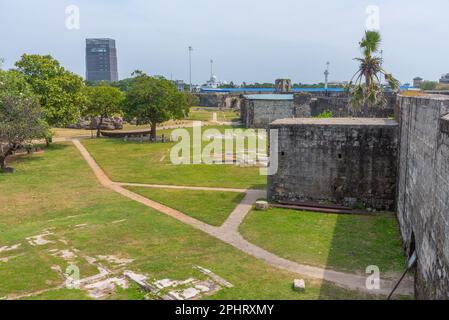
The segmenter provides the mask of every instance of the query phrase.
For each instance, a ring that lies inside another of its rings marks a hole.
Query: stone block
[[[257,201],[256,204],[256,210],[263,211],[267,210],[269,207],[269,205],[267,201]]]
[[[302,279],[295,279],[293,285],[293,289],[298,292],[304,292],[306,287],[305,285],[305,281]]]

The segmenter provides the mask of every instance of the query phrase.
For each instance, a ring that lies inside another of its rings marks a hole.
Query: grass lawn
[[[377,265],[382,272],[402,272],[404,268],[404,260],[398,225],[395,216],[391,214],[379,214],[375,216],[341,215],[313,213],[274,208],[264,212],[254,211],[249,214],[240,229],[245,238],[258,245],[285,258],[305,264],[352,272],[365,273],[366,267],[370,265]]]
[[[99,164],[112,180],[119,182],[148,183],[174,185],[243,188],[264,188],[266,184],[266,176],[259,175],[259,167],[241,167],[237,165],[209,165],[205,164],[175,165],[170,162],[170,150],[176,143],[160,143],[156,144],[125,141],[118,139],[94,139],[81,141]],[[228,127],[221,126],[217,127],[207,127],[207,129],[214,128],[222,131]],[[170,130],[161,131],[157,133],[169,135]],[[208,142],[203,142],[203,149]],[[186,130],[191,132],[191,128]]]
[[[160,189],[133,187],[126,187],[130,190],[143,196],[178,210],[190,216],[213,226],[221,226],[231,213],[244,197],[245,193],[207,191],[186,190]]]
[[[195,275],[193,267],[199,265],[211,270],[233,284],[233,288],[221,290],[208,299],[338,299],[377,298],[372,296],[338,288],[330,284],[308,279],[306,293],[298,294],[293,291],[291,285],[297,275],[275,269],[262,262],[191,227],[104,188],[99,184],[77,150],[70,144],[54,144],[43,153],[22,157],[10,164],[17,169],[17,173],[12,175],[0,174],[0,247],[18,245],[17,249],[10,252],[0,252],[0,297],[28,294],[42,290],[53,289],[27,298],[32,299],[70,299],[87,298],[83,292],[57,288],[63,283],[63,279],[52,267],[60,267],[63,271],[68,264],[65,259],[51,255],[57,249],[67,249],[76,253],[75,264],[79,266],[81,278],[97,273],[92,266],[85,262],[85,257],[97,257],[101,255],[111,255],[132,260],[125,268],[147,274],[150,278],[159,279],[168,278],[182,280]],[[117,291],[110,299],[143,299],[143,293],[135,287]],[[47,230],[47,244],[32,246],[25,238],[41,234]],[[119,159],[121,148],[116,148],[113,159]]]
[[[217,120],[222,122],[229,121],[238,120],[239,116],[234,110],[230,109],[223,109],[207,107],[192,107],[188,117],[186,118],[190,120],[201,121],[212,121],[214,112],[217,113]]]

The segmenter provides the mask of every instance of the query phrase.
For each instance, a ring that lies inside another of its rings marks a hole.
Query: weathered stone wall
[[[278,129],[279,139],[279,165],[277,174],[268,177],[268,196],[271,201],[290,200],[321,202],[332,202],[337,204],[352,205],[361,201],[366,207],[381,210],[394,210],[395,205],[398,139],[397,135],[398,125],[394,120],[384,119],[350,118],[343,119],[334,118],[328,119],[298,118],[277,120],[270,125],[270,135],[273,129]]]
[[[432,96],[420,97],[399,97],[400,141],[400,148],[398,188],[398,218],[406,251],[410,256],[416,247],[418,262],[415,285],[417,299],[449,299],[449,114],[449,96]]]
[[[292,83],[290,79],[279,79],[275,80],[275,92],[278,93],[288,93],[292,91]]]
[[[311,116],[315,117],[328,110],[332,112],[334,117],[357,117],[380,118],[386,118],[394,116],[395,114],[396,96],[386,96],[387,102],[384,106],[376,107],[363,106],[358,109],[353,107],[349,97],[338,96],[336,97],[318,97],[312,101],[310,106],[311,110]]]
[[[230,108],[239,109],[241,100],[240,94],[216,93],[199,93],[195,95],[199,98],[199,106],[209,107],[224,108]]]
[[[252,100],[244,99],[242,104],[241,111],[241,118],[244,125],[248,128],[268,128],[269,124],[275,120],[285,118],[290,118],[295,116],[294,109],[294,104],[293,100]]]
[[[225,101],[227,94],[221,93],[201,93],[196,95],[199,99],[199,106],[210,107],[224,108],[225,106]]]
[[[242,121],[248,128],[267,128],[271,122],[278,119],[289,118],[316,117],[326,111],[331,111],[334,117],[388,118],[397,116],[397,99],[395,95],[386,96],[387,102],[384,106],[370,107],[364,106],[357,110],[352,107],[348,95],[323,96],[319,97],[310,93],[295,93],[290,100],[254,100],[242,99],[241,115]]]

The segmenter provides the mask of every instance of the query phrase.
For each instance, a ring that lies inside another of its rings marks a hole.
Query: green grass
[[[130,190],[143,196],[178,210],[190,216],[213,226],[221,226],[230,214],[245,196],[243,193],[207,191],[187,190],[165,189],[160,189],[133,187],[126,187]]]
[[[187,118],[188,120],[203,121],[212,121],[214,111],[217,114],[217,121],[231,121],[236,120],[240,117],[236,112],[231,109],[224,109],[204,107],[191,107],[189,115]]]
[[[240,230],[246,239],[274,253],[297,262],[310,265],[365,274],[366,266],[377,265],[382,272],[399,272],[404,270],[404,261],[398,225],[394,214],[378,214],[374,216],[324,214],[281,209],[274,208],[264,212],[254,211],[249,214],[242,225]]]
[[[135,260],[126,268],[139,272],[143,272],[156,279],[169,278],[182,280],[195,275],[193,267],[199,265],[209,269],[234,284],[234,288],[224,289],[208,299],[359,299],[375,297],[339,288],[330,284],[308,279],[306,292],[301,294],[293,292],[290,284],[298,275],[278,270],[226,244],[176,220],[117,194],[101,186],[75,148],[69,144],[54,144],[43,153],[20,158],[11,165],[17,169],[17,173],[12,175],[0,174],[0,247],[20,243],[21,247],[15,253],[21,255],[5,263],[0,262],[0,297],[25,295],[42,290],[51,290],[27,299],[83,299],[87,297],[81,292],[56,288],[64,282],[57,273],[51,270],[51,266],[58,265],[64,269],[67,264],[62,259],[53,257],[48,253],[51,248],[77,248],[79,256],[114,255]],[[24,238],[38,234],[51,227],[53,243],[42,246],[31,246]],[[122,299],[142,299],[143,295],[137,287],[119,291],[111,298]],[[81,278],[95,273],[91,266],[76,262],[80,264]],[[13,254],[2,252],[0,258]],[[124,219],[124,222],[116,224],[111,222]],[[76,228],[80,224],[88,224],[83,228]],[[60,242],[63,238],[67,243]]]
[[[260,175],[258,167],[241,167],[237,165],[211,165],[205,164],[173,165],[170,160],[170,150],[176,143],[163,143],[153,144],[149,143],[127,142],[120,139],[94,139],[81,141],[112,180],[119,182],[148,183],[174,185],[218,187],[241,188],[264,188],[266,184],[266,176]],[[207,127],[207,129],[214,128],[222,131],[228,127]],[[170,131],[159,131],[168,135]],[[203,149],[208,142],[203,142]],[[187,130],[191,132],[192,128]]]

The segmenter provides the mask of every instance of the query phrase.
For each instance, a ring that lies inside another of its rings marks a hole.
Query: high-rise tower
[[[86,81],[107,81],[111,82],[118,81],[117,60],[117,52],[115,40],[111,39],[86,39]]]

